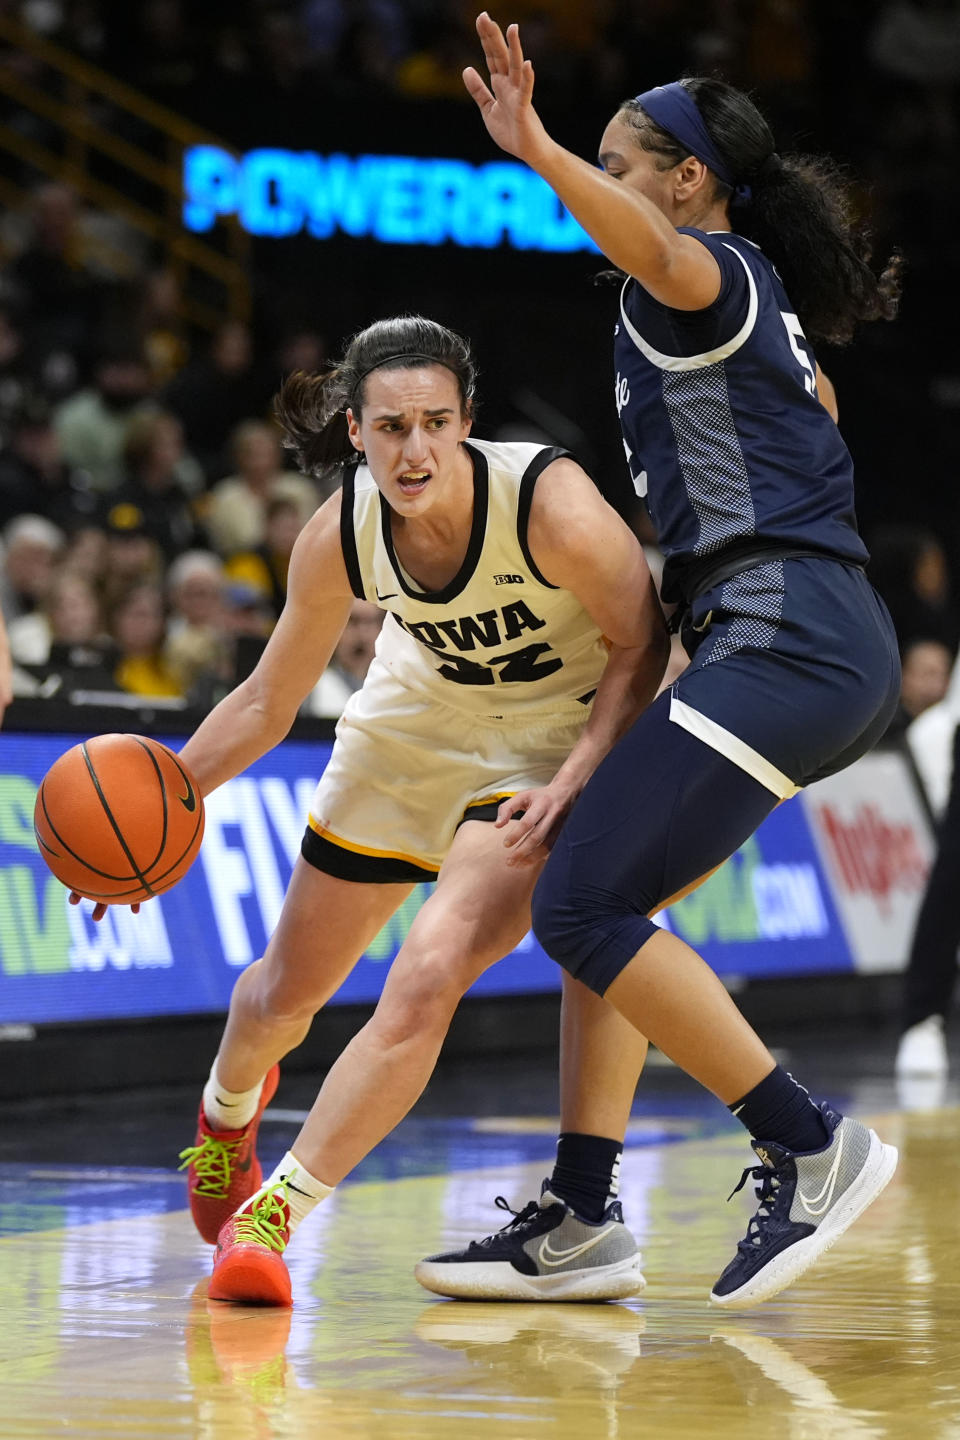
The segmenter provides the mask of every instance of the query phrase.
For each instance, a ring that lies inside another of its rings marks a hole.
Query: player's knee
[[[597,994],[603,995],[619,971],[640,949],[656,928],[631,899],[613,890],[580,882],[568,885],[551,876],[549,864],[534,894],[532,912],[534,934],[542,948],[567,972]]]
[[[445,1034],[458,1003],[469,984],[447,967],[423,965],[407,976],[402,976],[400,984],[392,983],[379,1002],[374,1017],[374,1027],[382,1044],[392,1048],[409,1042],[416,1037],[434,1033]]]
[[[260,961],[260,972],[256,978],[257,982],[248,998],[248,1002],[260,1024],[268,1026],[287,1026],[297,1023],[309,1023],[322,1005],[323,999],[304,989],[302,982],[297,982],[285,975],[276,975],[265,969]]]
[[[586,949],[594,932],[597,918],[590,906],[582,903],[577,892],[553,880],[548,866],[535,890],[532,903],[532,930],[539,944],[550,957],[576,978],[582,978],[580,972],[583,967]]]
[[[432,967],[439,983],[448,983],[454,988],[462,984],[462,994],[485,969],[508,953],[522,936],[525,927],[512,918],[510,923],[503,923],[503,918],[485,911],[474,916],[464,915],[448,904],[432,906],[429,901],[416,917],[405,947],[418,956],[419,965]]]

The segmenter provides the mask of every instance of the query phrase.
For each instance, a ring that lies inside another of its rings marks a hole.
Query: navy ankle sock
[[[548,1186],[550,1191],[569,1205],[584,1219],[591,1222],[599,1222],[607,1206],[618,1194],[622,1142],[598,1136],[565,1131],[559,1136],[556,1162]]]
[[[773,1141],[795,1151],[809,1151],[821,1148],[829,1137],[820,1112],[805,1089],[778,1064],[760,1083],[729,1108],[754,1139]]]

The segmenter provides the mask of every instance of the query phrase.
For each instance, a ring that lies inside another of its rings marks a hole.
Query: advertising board
[[[47,767],[77,740],[72,735],[0,733],[0,1024],[35,1024],[224,1010],[237,973],[261,954],[276,922],[299,846],[314,786],[331,750],[329,741],[287,741],[207,799],[207,828],[199,859],[178,886],[144,905],[138,915],[118,907],[94,925],[89,903],[74,908],[36,851],[32,821],[36,790]],[[902,965],[931,852],[930,834],[901,757],[877,755],[773,811],[758,832],[705,884],[658,919],[690,944],[724,977],[774,977],[885,969]],[[372,943],[331,1003],[370,1002],[378,998],[385,972],[432,887],[419,885]],[[529,934],[517,949],[478,980],[473,993],[494,995],[558,990],[559,970]]]

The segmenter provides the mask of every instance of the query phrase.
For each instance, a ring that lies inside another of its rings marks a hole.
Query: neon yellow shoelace
[[[206,1136],[201,1145],[188,1147],[179,1153],[180,1164],[178,1169],[182,1170],[194,1163],[198,1182],[193,1187],[196,1194],[219,1199],[226,1198],[238,1152],[244,1137],[231,1140],[223,1140],[213,1136]]]
[[[287,1184],[281,1180],[252,1202],[250,1209],[235,1218],[235,1238],[237,1242],[260,1244],[280,1254],[285,1250],[288,1240],[289,1211],[287,1201]]]

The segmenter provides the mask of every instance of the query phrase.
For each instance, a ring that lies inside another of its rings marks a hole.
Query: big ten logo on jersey
[[[403,629],[443,661],[438,667],[438,674],[461,685],[491,685],[497,683],[537,681],[561,669],[564,662],[545,641],[532,642],[507,651],[502,648],[510,642],[522,639],[526,633],[543,629],[547,624],[522,601],[514,601],[501,607],[455,619],[412,622],[393,616]],[[476,658],[465,658],[472,651]],[[491,650],[500,652],[493,654],[482,653]]]
[[[637,496],[641,498],[645,497],[647,493],[647,473],[645,469],[636,473],[632,464],[633,452],[624,437],[623,442],[629,473]],[[615,384],[615,400],[618,416],[630,401],[630,392],[628,378],[617,372]]]
[[[522,575],[514,574],[499,573],[493,575],[494,584],[498,586],[508,584],[524,584],[524,578]]]

